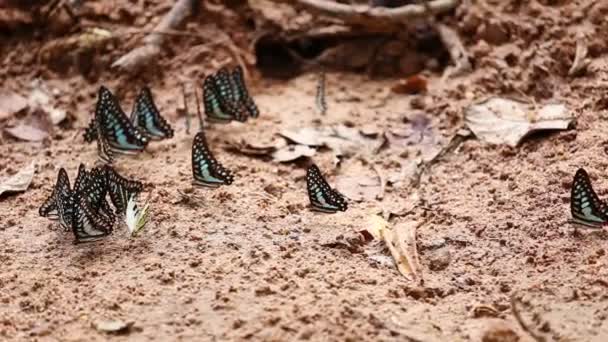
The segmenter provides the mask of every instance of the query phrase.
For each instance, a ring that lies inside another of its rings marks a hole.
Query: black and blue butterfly
[[[111,167],[105,164],[104,168],[108,185],[110,197],[112,202],[116,208],[116,212],[123,216],[126,211],[127,205],[130,198],[137,195],[143,191],[143,184],[138,181],[129,180],[122,176]]]
[[[167,139],[173,137],[174,131],[168,122],[161,116],[159,111],[154,102],[151,91],[148,87],[144,87],[135,101],[131,115],[131,121],[133,125],[140,128],[149,139],[157,140]]]
[[[250,117],[257,118],[259,115],[259,111],[255,103],[249,94],[245,83],[242,69],[239,65],[232,72],[225,68],[220,69],[217,73],[207,76],[204,81],[203,88],[203,101],[205,108],[205,113],[209,120],[215,122],[227,123],[234,120],[244,122]]]
[[[192,148],[192,169],[194,181],[192,182],[196,185],[215,188],[221,185],[228,185],[232,183],[234,178],[231,172],[223,167],[213,156],[209,148],[203,131],[199,131],[194,138]]]
[[[347,211],[348,205],[343,195],[331,188],[322,175],[318,167],[314,163],[308,168],[306,177],[307,183],[307,188],[312,210],[330,213],[334,213],[338,211]]]
[[[571,190],[571,213],[573,218],[572,222],[591,228],[600,228],[605,227],[608,223],[608,207],[605,202],[601,200],[592,187],[590,179],[585,169],[579,168],[574,177]]]
[[[63,167],[59,171],[56,184],[51,195],[42,205],[39,210],[39,215],[53,219],[58,219],[62,227],[67,230],[71,230],[75,235],[75,243],[93,241],[110,233],[116,220],[106,199],[106,195],[108,191],[105,174],[99,167],[87,172],[84,164],[80,164],[73,189],[71,189],[68,175]]]
[[[90,142],[96,139],[98,142],[98,152],[102,161],[109,162],[113,161],[113,153],[128,154],[136,154],[144,150],[148,142],[148,138],[142,134],[140,130],[132,124],[130,120],[123,111],[114,95],[105,87],[101,86],[98,92],[98,99],[95,112],[95,116],[87,128],[84,135],[85,141]]]

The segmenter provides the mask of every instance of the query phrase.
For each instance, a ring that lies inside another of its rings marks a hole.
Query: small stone
[[[429,268],[433,271],[440,271],[446,268],[449,264],[451,260],[451,255],[448,249],[442,249],[430,253],[429,259],[430,263]]]

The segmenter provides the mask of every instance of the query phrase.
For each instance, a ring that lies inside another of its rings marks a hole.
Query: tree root
[[[143,38],[144,45],[136,48],[125,55],[121,57],[112,64],[112,68],[117,68],[129,71],[135,70],[151,61],[159,55],[161,51],[161,47],[165,40],[167,35],[162,33],[176,28],[189,16],[194,12],[195,0],[178,0],[168,13],[159,23],[152,32]]]

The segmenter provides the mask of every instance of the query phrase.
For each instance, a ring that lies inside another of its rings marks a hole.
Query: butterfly
[[[571,192],[571,212],[574,222],[592,228],[600,228],[608,222],[608,206],[600,199],[593,189],[587,172],[583,169],[579,168],[576,173],[573,182]]]
[[[325,73],[321,72],[319,76],[319,80],[317,85],[317,89],[315,100],[316,107],[319,113],[323,115],[325,115],[327,110],[327,105],[325,97]]]
[[[143,186],[142,182],[129,180],[122,176],[109,165],[105,165],[104,168],[106,174],[109,192],[111,200],[115,207],[117,213],[123,214],[126,212],[128,201],[131,196],[137,196],[143,190]]]
[[[213,156],[209,148],[203,131],[199,131],[194,138],[192,149],[192,170],[194,179],[193,183],[197,185],[215,188],[221,185],[228,185],[233,182],[234,178],[230,171],[224,168]]]
[[[98,99],[95,112],[95,116],[85,131],[84,136],[85,141],[90,142],[96,139],[98,140],[98,149],[101,159],[111,159],[112,154],[107,151],[125,154],[135,154],[142,151],[146,147],[148,140],[137,127],[133,126],[129,119],[123,111],[114,95],[113,95],[106,87],[101,86],[98,92]]]
[[[339,210],[342,211],[346,211],[348,206],[344,197],[338,192],[330,187],[326,180],[323,177],[318,167],[314,163],[307,169],[307,188],[310,202],[313,210],[331,213],[334,213]]]
[[[98,241],[112,233],[113,229],[113,223],[103,216],[95,212],[92,208],[84,193],[77,192],[74,195],[73,201],[74,207],[71,227],[72,231],[75,236],[74,244]]]
[[[57,180],[55,185],[51,194],[43,203],[39,209],[39,215],[54,220],[59,220],[62,226],[69,227],[69,223],[71,223],[70,211],[71,205],[69,202],[71,199],[71,192],[69,178],[64,168],[61,168],[58,173]],[[57,203],[61,200],[61,204]]]
[[[244,80],[243,70],[241,66],[239,65],[232,71],[230,81],[232,87],[233,97],[233,101],[239,105],[244,107],[250,117],[255,118],[259,117],[259,110],[257,106],[249,94]]]
[[[246,115],[242,115],[233,105],[231,100],[232,96],[232,89],[230,85],[229,75],[227,73],[218,72],[218,75],[210,75],[205,78],[203,85],[203,103],[208,120],[219,123],[227,123],[233,120],[242,121],[246,120]]]
[[[134,126],[140,127],[149,138],[155,140],[167,139],[173,137],[174,131],[166,120],[161,116],[159,111],[154,102],[151,91],[148,87],[144,87],[141,91],[135,102],[131,115],[131,121]]]

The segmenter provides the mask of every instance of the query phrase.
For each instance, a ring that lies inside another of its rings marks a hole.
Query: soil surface
[[[608,5],[600,1],[465,1],[443,21],[458,31],[473,62],[473,72],[443,79],[443,70],[421,72],[428,81],[428,92],[412,95],[395,94],[389,90],[399,79],[372,80],[367,74],[327,70],[327,115],[315,111],[316,72],[308,72],[286,81],[262,78],[253,66],[249,88],[262,113],[258,120],[207,127],[208,141],[218,160],[235,173],[235,183],[215,190],[191,188],[191,141],[198,124],[195,119],[187,135],[184,116],[177,112],[182,105],[181,81],[199,82],[201,77],[232,61],[229,54],[185,37],[172,37],[155,70],[132,78],[112,69],[108,65],[140,42],[130,35],[121,36],[94,54],[65,59],[41,53],[69,31],[59,24],[48,32],[31,28],[27,16],[8,26],[13,34],[0,45],[0,92],[16,92],[27,97],[39,81],[52,90],[54,104],[69,114],[43,142],[24,142],[4,133],[0,145],[0,180],[34,161],[38,169],[27,191],[0,197],[0,336],[3,341],[121,341],[239,341],[534,341],[533,336],[562,341],[608,341],[608,232],[575,229],[569,222],[570,185],[577,167],[586,168],[600,197],[608,196],[606,147],[608,71]],[[140,85],[148,83],[163,114],[177,131],[174,139],[152,143],[142,156],[119,158],[114,165],[121,174],[142,181],[151,195],[152,220],[140,236],[128,239],[125,227],[117,227],[113,235],[99,243],[72,245],[73,235],[38,214],[38,207],[51,192],[59,167],[65,167],[73,183],[79,163],[92,167],[97,163],[96,145],[84,143],[82,135],[95,105],[97,88],[103,83],[117,92],[127,112]],[[371,132],[369,140],[380,143],[384,132],[392,132],[388,145],[379,150],[355,153],[341,158],[338,167],[334,150],[320,147],[312,158],[333,185],[357,181],[362,197],[350,200],[348,211],[328,215],[308,210],[305,175],[307,160],[279,164],[269,156],[250,156],[233,147],[241,141],[260,144],[279,138],[281,130],[342,125]],[[410,180],[410,168],[431,151],[446,145],[463,125],[463,108],[485,97],[515,95],[536,103],[563,102],[576,115],[575,129],[529,137],[517,148],[488,145],[472,137],[425,171],[417,188]],[[374,241],[353,251],[338,244],[366,228],[369,216],[386,210],[409,212],[391,217],[391,224],[413,220],[423,222],[416,232],[423,284],[414,284],[399,273],[382,243]],[[152,29],[173,2],[157,0],[128,5],[116,1],[112,7],[93,1],[87,5],[86,23],[113,29],[129,27]],[[590,64],[580,76],[567,76],[581,35],[588,46]],[[360,186],[376,181],[378,171],[389,181],[382,200],[366,195],[377,188]],[[110,334],[99,330],[99,325],[110,320],[133,324],[126,332]],[[213,33],[218,27],[191,20],[182,30]],[[512,311],[511,297],[522,298],[519,310],[527,330],[522,329]],[[25,118],[19,115],[0,120],[0,127],[10,127]],[[234,36],[245,27],[236,25]]]

